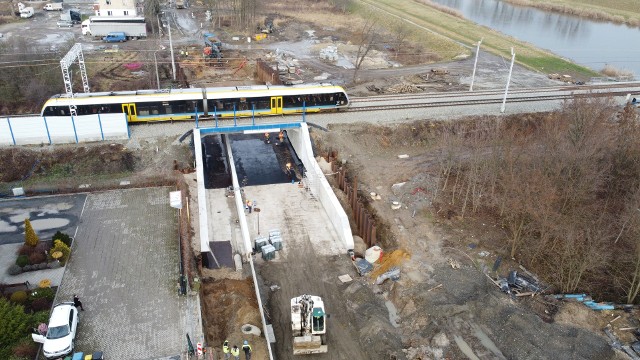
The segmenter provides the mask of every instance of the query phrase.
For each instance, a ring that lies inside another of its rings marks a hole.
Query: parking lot
[[[178,296],[179,259],[177,233],[177,210],[169,206],[169,188],[147,188],[93,193],[88,195],[78,232],[72,248],[72,255],[56,298],[57,302],[71,300],[74,294],[78,294],[86,310],[80,313],[80,321],[76,343],[76,351],[104,351],[105,358],[134,360],[139,359],[180,358],[179,354],[186,348],[185,326],[186,300]]]

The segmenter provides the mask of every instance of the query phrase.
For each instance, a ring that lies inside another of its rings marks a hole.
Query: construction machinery
[[[213,33],[208,32],[203,34],[205,46],[203,50],[203,55],[207,58],[215,58],[219,60],[223,58],[222,53],[222,43],[220,39]]]
[[[325,353],[329,350],[326,344],[326,320],[328,316],[325,312],[324,304],[322,298],[318,296],[308,295],[303,295],[291,299],[291,321],[293,341],[293,354],[297,355],[308,354]]]

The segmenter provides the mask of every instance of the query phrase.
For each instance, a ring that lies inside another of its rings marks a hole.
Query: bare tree
[[[355,82],[357,78],[357,74],[364,60],[369,52],[373,48],[374,42],[378,36],[378,29],[376,24],[376,20],[371,12],[370,13],[362,27],[357,34],[356,44],[358,45],[358,48],[355,59],[355,67],[353,77],[353,82]]]

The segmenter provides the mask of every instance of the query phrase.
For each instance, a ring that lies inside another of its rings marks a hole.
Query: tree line
[[[640,280],[640,133],[636,110],[629,105],[622,110],[606,98],[568,100],[559,111],[536,117],[514,116],[453,124],[444,127],[440,136],[438,162],[442,180],[437,198],[439,205],[451,207],[462,218],[470,215],[495,217],[508,235],[502,244],[504,252],[536,272],[559,292],[566,293],[584,291],[612,300],[630,303],[639,302]]]

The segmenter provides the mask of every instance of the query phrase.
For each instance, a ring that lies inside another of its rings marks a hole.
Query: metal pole
[[[157,61],[156,52],[154,52],[155,71],[156,72],[157,86],[158,90],[160,90],[160,85],[158,69]]]
[[[475,76],[478,59],[479,55],[479,51],[480,45],[483,40],[483,38],[481,38],[481,40],[477,43],[477,47],[475,57],[474,65],[473,69],[472,78],[469,91],[473,91],[473,87]]]
[[[515,57],[515,53],[512,47],[511,49],[512,56],[511,63],[509,73],[504,95],[503,102],[501,108],[501,112],[502,114],[505,110],[506,104],[506,100],[509,86],[511,77],[512,75],[512,71],[514,63]]]
[[[167,19],[168,29],[169,35],[170,49],[172,65],[173,79],[175,82],[176,78],[176,71],[174,57],[174,53],[172,45],[172,40],[170,23],[170,19]]]

